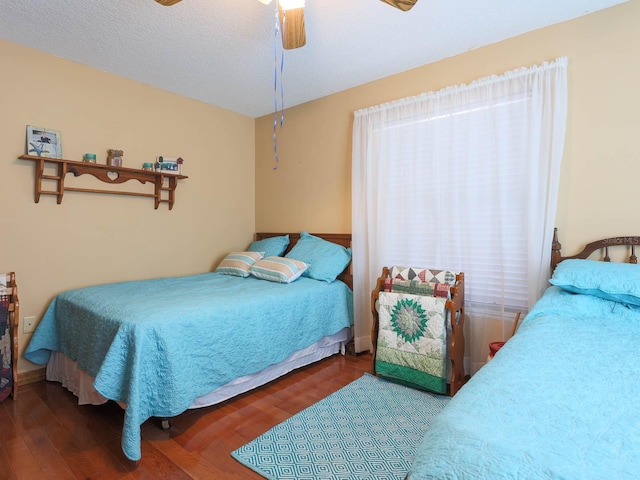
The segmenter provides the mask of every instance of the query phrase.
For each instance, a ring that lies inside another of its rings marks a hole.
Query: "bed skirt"
[[[206,407],[219,403],[265,384],[290,372],[295,369],[308,365],[339,352],[345,354],[345,346],[352,336],[350,328],[345,328],[334,334],[322,338],[317,342],[308,347],[293,353],[281,363],[271,365],[261,371],[251,375],[240,377],[209,393],[196,398],[189,409]],[[91,404],[96,406],[105,403],[109,400],[97,392],[93,386],[93,378],[78,367],[76,361],[70,359],[61,352],[52,352],[46,370],[46,380],[59,382],[77,397],[79,405]]]

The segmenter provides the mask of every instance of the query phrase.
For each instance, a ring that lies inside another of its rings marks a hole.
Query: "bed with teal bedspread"
[[[638,403],[640,396],[640,306],[604,299],[591,294],[576,294],[552,285],[534,306],[513,338],[461,390],[433,422],[418,451],[407,479],[587,479],[637,478],[640,467],[640,418]]]
[[[42,319],[25,352],[25,358],[39,364],[46,364],[52,351],[62,352],[95,379],[94,386],[103,397],[126,404],[121,448],[130,460],[139,460],[141,455],[140,425],[150,417],[171,417],[184,412],[195,399],[236,378],[257,372],[284,359],[292,352],[311,345],[322,337],[333,334],[353,324],[352,291],[340,280],[329,283],[303,277],[290,284],[273,283],[252,277],[244,278],[213,273],[199,275],[109,284],[68,291],[55,297]]]

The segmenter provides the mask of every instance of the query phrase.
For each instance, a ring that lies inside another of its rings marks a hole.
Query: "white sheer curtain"
[[[488,342],[505,339],[516,311],[526,312],[547,285],[552,237],[556,211],[559,174],[565,135],[567,100],[566,57],[553,62],[481,79],[467,85],[457,86],[357,111],[354,118],[352,172],[354,302],[356,347],[358,351],[368,349],[371,313],[370,294],[383,266],[400,265],[465,271],[467,308],[467,372],[473,373],[484,364],[488,353]]]

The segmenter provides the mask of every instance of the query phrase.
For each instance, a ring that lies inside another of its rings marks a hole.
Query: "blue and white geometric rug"
[[[236,460],[270,480],[293,479],[297,480],[338,479],[342,480],[353,479],[362,480],[405,479],[416,451],[433,417],[440,412],[449,401],[449,397],[428,393],[383,380],[368,373],[360,378],[273,428],[231,454]]]

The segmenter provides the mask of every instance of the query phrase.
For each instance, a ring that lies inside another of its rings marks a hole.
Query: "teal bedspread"
[[[432,423],[419,448],[408,478],[412,480],[435,479],[602,479],[638,478],[640,470],[640,416],[638,402],[640,395],[640,307],[632,307],[588,295],[575,295],[551,286],[528,315],[515,336],[457,394]]]
[[[122,441],[123,452],[131,460],[141,459],[140,425],[150,417],[172,417],[185,411],[196,397],[206,394],[238,377],[254,373],[283,360],[294,351],[307,347],[324,336],[333,334],[353,324],[352,291],[342,282],[327,283],[303,277],[290,284],[274,283],[250,277],[245,278],[209,273],[199,275],[109,284],[67,291],[54,298],[37,328],[25,352],[25,358],[39,364],[46,364],[52,351],[60,351],[77,362],[79,367],[95,378],[94,388],[105,397],[126,404]]]

